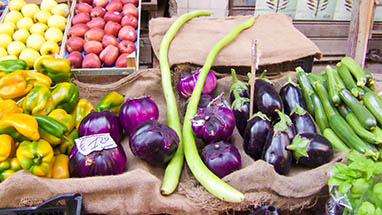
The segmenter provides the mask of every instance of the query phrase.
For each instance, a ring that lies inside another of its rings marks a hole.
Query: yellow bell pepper
[[[13,113],[21,113],[22,111],[22,109],[18,107],[15,101],[11,99],[7,99],[5,100],[1,100],[0,103],[0,119],[5,115],[7,115]]]
[[[20,70],[6,75],[0,79],[0,97],[3,99],[12,99],[26,95],[34,86],[34,82],[36,82],[32,79],[27,79],[27,76],[25,71],[24,70]]]
[[[8,158],[7,160],[0,162],[0,182],[5,180],[10,176],[15,173],[15,171],[11,169],[11,166],[10,161]]]
[[[11,156],[15,149],[15,143],[11,136],[10,136],[6,134],[1,134],[0,137],[0,161],[3,161],[7,159]]]
[[[58,154],[58,155],[54,157],[54,161],[52,162],[52,166],[49,173],[48,173],[47,177],[51,178],[60,179],[69,178],[69,160],[67,155],[63,154]]]
[[[36,71],[37,70],[27,70],[26,73],[27,78],[30,79],[34,79],[35,81],[34,86],[45,86],[50,87],[52,83],[52,81],[48,76]]]
[[[92,103],[87,100],[83,98],[81,98],[78,102],[73,112],[72,113],[73,119],[75,120],[76,128],[78,129],[81,122],[83,118],[84,118],[92,111],[90,110],[95,110],[95,108]]]
[[[73,119],[72,115],[68,114],[64,109],[56,109],[52,111],[48,116],[60,122],[67,127],[68,131],[66,132],[69,133],[73,130],[75,123]]]
[[[23,141],[17,149],[16,154],[17,159],[20,163],[21,167],[29,171],[33,174],[39,176],[47,176],[51,168],[52,163],[54,156],[53,149],[51,145],[46,141],[41,139],[33,142],[27,141]]]
[[[11,136],[15,139],[17,140],[11,133],[17,132],[27,138],[31,140],[37,140],[41,137],[40,136],[38,129],[38,124],[36,119],[30,115],[25,114],[21,113],[14,113],[3,116],[3,117],[0,121],[0,134],[7,134]],[[8,129],[9,127],[13,127],[15,129]],[[8,131],[12,132],[10,133],[6,132]]]
[[[10,169],[16,171],[18,171],[22,169],[21,165],[20,164],[20,163],[16,157],[12,157],[14,158],[10,158]]]

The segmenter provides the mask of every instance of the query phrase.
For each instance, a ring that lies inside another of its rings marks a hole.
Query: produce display
[[[9,11],[5,15],[3,22],[0,25],[0,60],[11,59],[19,59],[24,60],[29,68],[33,68],[35,60],[41,56],[45,55],[49,55],[54,57],[58,55],[60,51],[60,47],[69,14],[69,5],[65,3],[58,3],[54,0],[42,0],[40,4],[28,3],[23,0],[11,0],[8,7]]]
[[[90,68],[113,67],[121,68],[122,67],[127,67],[127,57],[136,50],[138,19],[138,5],[139,1],[135,0],[80,0],[75,6],[75,12],[71,20],[72,25],[68,32],[68,38],[65,45],[67,53],[65,57],[71,61],[73,68]]]

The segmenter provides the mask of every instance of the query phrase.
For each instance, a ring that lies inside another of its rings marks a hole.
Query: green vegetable
[[[338,73],[345,85],[348,90],[352,93],[354,97],[358,97],[358,89],[356,84],[350,72],[346,66],[341,63],[338,63],[337,65],[337,69]]]
[[[382,124],[382,100],[376,93],[372,92],[367,92],[369,93],[366,93],[363,99],[364,103],[364,104],[367,108],[374,116],[379,123]]]
[[[0,72],[3,72],[7,74],[13,72],[17,70],[27,70],[29,69],[27,64],[24,60],[18,59],[14,60],[4,60],[0,61]]]
[[[374,86],[375,85],[372,74],[369,72],[364,70],[366,76],[367,82],[367,86],[370,87]]]
[[[296,68],[297,78],[302,91],[307,108],[307,109],[310,114],[314,114],[314,107],[311,95],[314,91],[305,72],[301,67],[298,67]]]
[[[330,142],[333,147],[334,148],[342,152],[350,149],[334,132],[331,128],[327,128],[323,130],[323,136]]]
[[[376,210],[374,205],[372,203],[365,201],[367,202],[362,202],[362,203],[358,210],[357,215],[375,215],[375,210]]]
[[[175,130],[179,137],[179,141],[178,148],[176,152],[168,164],[165,171],[163,182],[161,188],[161,193],[164,195],[169,195],[174,192],[177,186],[184,162],[183,141],[180,121],[177,107],[178,105],[173,90],[171,76],[172,76],[170,68],[168,61],[168,49],[170,44],[176,33],[183,24],[189,20],[195,17],[200,16],[207,16],[212,13],[208,11],[194,11],[181,16],[170,26],[170,27],[164,36],[161,43],[160,48],[159,55],[159,59],[161,71],[162,83],[163,91],[167,106],[167,112],[168,126]]]
[[[195,143],[195,139],[193,135],[191,120],[197,112],[197,107],[206,77],[213,63],[214,59],[220,50],[230,42],[242,31],[252,26],[255,20],[252,16],[248,21],[237,26],[227,35],[215,45],[209,53],[203,66],[190,99],[184,119],[183,130],[184,150],[187,163],[191,171],[198,181],[211,193],[222,200],[230,202],[241,202],[244,198],[243,194],[230,186],[215,175],[205,166],[199,155],[199,153]]]
[[[357,86],[362,87],[363,87],[366,85],[367,79],[366,74],[362,69],[360,65],[353,59],[350,57],[345,56],[341,61],[341,63],[345,65],[357,80]]]
[[[328,129],[329,125],[328,119],[325,112],[322,104],[317,94],[313,92],[312,95],[311,95],[314,107],[314,114],[315,120],[321,132],[323,132],[327,127]]]
[[[336,79],[334,72],[336,71],[329,66],[327,66],[326,71],[326,73],[328,77],[328,87],[329,97],[332,103],[336,106],[338,106],[341,102],[341,100],[338,93],[340,89],[341,89],[336,80]]]
[[[382,141],[381,137],[376,136],[375,134],[367,130],[362,126],[360,122],[357,118],[353,112],[349,112],[346,116],[346,120],[353,129],[355,132],[357,134],[364,140],[369,143],[378,144],[382,143]]]
[[[329,99],[329,96],[327,91],[323,85],[320,81],[317,81],[313,83],[313,87],[315,91],[319,97],[324,110],[329,121],[331,117],[337,114],[337,112],[335,108],[332,105]]]
[[[341,102],[341,106],[340,104],[337,108],[342,117],[343,117],[345,118],[348,113],[352,112],[351,109],[346,106],[346,104],[342,103]]]
[[[375,127],[377,123],[376,119],[365,106],[360,103],[347,89],[341,89],[339,93],[342,101],[352,110],[364,128],[365,128],[369,130],[373,130]]]

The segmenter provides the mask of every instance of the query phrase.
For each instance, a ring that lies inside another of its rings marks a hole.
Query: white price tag
[[[101,133],[103,134],[98,134],[86,136],[81,137],[74,140],[78,149],[78,151],[82,154],[86,156],[94,151],[101,151],[105,149],[109,149],[117,147],[117,145],[109,133]]]

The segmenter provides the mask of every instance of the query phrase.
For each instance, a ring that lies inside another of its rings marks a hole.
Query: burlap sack
[[[123,175],[81,178],[72,178],[61,180],[49,179],[35,176],[26,171],[20,171],[13,175],[0,185],[0,208],[9,207],[17,207],[36,204],[62,193],[68,193],[77,192],[82,193],[86,212],[101,214],[157,214],[161,213],[174,214],[219,214],[230,210],[242,210],[267,204],[272,204],[284,210],[298,210],[314,205],[320,193],[326,186],[329,170],[335,161],[339,159],[337,155],[330,163],[314,169],[307,169],[295,166],[287,177],[276,173],[271,165],[261,160],[255,162],[242,151],[242,139],[235,128],[231,142],[240,150],[243,168],[225,177],[224,180],[239,190],[245,193],[245,202],[235,204],[221,201],[210,194],[197,182],[185,164],[178,190],[173,194],[167,197],[161,196],[159,191],[165,168],[149,166],[146,162],[134,157],[129,148],[127,137],[122,142],[127,154],[127,168]],[[162,92],[160,71],[156,69],[140,71],[121,80],[107,86],[76,83],[80,90],[81,97],[89,99],[94,105],[109,91],[115,90],[129,97],[135,97],[149,94],[159,107],[160,113],[159,121],[166,124],[166,105]],[[230,77],[218,78],[217,89],[213,92],[215,96],[223,92],[227,95],[232,82]],[[185,100],[177,95],[179,103],[179,110],[183,109]],[[286,77],[274,81],[277,86],[286,81]],[[178,80],[179,74],[174,72],[173,81]]]
[[[263,65],[276,64],[295,60],[312,55],[320,58],[322,54],[316,45],[293,26],[292,21],[288,16],[281,14],[267,14],[256,17],[255,24],[250,28],[242,32],[229,44],[224,49],[220,51],[214,62],[214,66],[251,66],[251,45],[253,40],[257,39],[261,53],[259,65]],[[204,62],[209,52],[215,44],[232,30],[235,26],[248,20],[249,16],[233,16],[220,18],[201,17],[195,18],[183,25],[177,33],[170,45],[168,58],[170,66],[185,63],[204,65]],[[165,33],[176,18],[156,18],[149,21],[149,37],[155,54],[158,58],[160,44]]]

